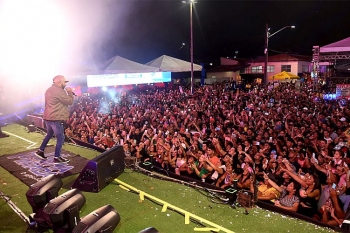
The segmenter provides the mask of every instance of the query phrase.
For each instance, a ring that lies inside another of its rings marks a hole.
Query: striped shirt
[[[280,197],[279,202],[282,206],[288,207],[292,207],[294,204],[295,203],[299,203],[300,201],[299,197],[298,197],[294,195],[291,197],[288,196],[287,197],[288,193],[286,189],[287,188],[283,189]]]

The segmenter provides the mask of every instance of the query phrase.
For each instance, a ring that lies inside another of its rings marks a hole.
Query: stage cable
[[[14,211],[23,221],[29,225],[30,225],[30,222],[28,217],[13,203],[8,195],[6,195],[0,191],[0,197],[4,199],[6,202]]]

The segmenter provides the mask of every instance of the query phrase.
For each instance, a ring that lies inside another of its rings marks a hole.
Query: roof
[[[249,65],[237,64],[239,65],[222,65],[208,69],[207,72],[228,72],[233,71],[233,72],[241,70],[245,68],[249,67]]]
[[[129,60],[119,56],[115,56],[105,62],[104,66],[108,66],[104,69],[104,73],[110,73],[108,74],[115,73],[137,73],[158,72],[158,70],[160,70],[155,67],[153,67],[145,65]]]
[[[346,52],[350,51],[350,37],[344,39],[327,45],[320,47],[320,52]]]
[[[172,57],[165,55],[163,55],[145,64],[148,66],[159,68],[161,71],[178,72],[186,72],[191,71],[191,63],[186,61],[182,60]],[[202,66],[195,64],[193,64],[193,70],[196,71],[200,71],[202,70]]]
[[[269,62],[273,62],[290,61],[304,61],[311,62],[311,56],[300,55],[284,54],[279,54],[277,55],[269,56],[268,59]],[[259,57],[258,57],[254,60],[250,62],[263,62],[265,61],[265,57],[263,56]]]

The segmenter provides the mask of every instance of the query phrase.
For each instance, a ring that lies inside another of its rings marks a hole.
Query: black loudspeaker
[[[74,182],[71,188],[76,188],[82,191],[91,192],[99,192],[110,183],[124,171],[125,167],[124,159],[125,157],[123,146],[116,146],[99,155],[92,160],[89,161],[80,174]]]

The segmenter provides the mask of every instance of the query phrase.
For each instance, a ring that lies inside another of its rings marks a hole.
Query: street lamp
[[[198,2],[195,0],[183,0],[182,3],[189,3],[190,5],[190,51],[191,69],[191,94],[193,94],[194,79],[193,68],[193,25],[192,14],[193,4]]]
[[[295,26],[286,26],[271,34],[269,34],[269,30],[268,23],[266,23],[265,40],[265,58],[264,75],[264,83],[268,83],[267,67],[268,63],[268,44],[269,38],[273,36],[283,30],[287,28],[295,28]]]

